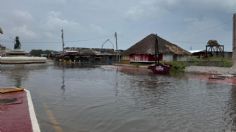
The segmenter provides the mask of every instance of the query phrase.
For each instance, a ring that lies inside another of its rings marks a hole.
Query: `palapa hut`
[[[146,37],[132,46],[123,53],[123,57],[124,59],[128,57],[130,62],[136,62],[141,63],[139,62],[146,63],[151,63],[155,61],[155,41],[157,37],[158,43],[159,55],[159,59],[165,61],[186,61],[188,56],[191,54],[189,52],[174,44],[169,42],[166,40],[154,34],[151,34]]]

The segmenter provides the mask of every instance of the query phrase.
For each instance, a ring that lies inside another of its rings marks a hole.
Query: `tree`
[[[35,49],[34,49],[30,51],[30,54],[33,56],[39,56],[43,55],[50,56],[54,53],[58,52],[57,51],[49,50]]]
[[[33,49],[35,50],[31,50],[30,53],[32,56],[41,56],[42,53],[43,55],[43,51],[40,49]]]
[[[206,43],[210,46],[219,46],[220,45],[217,40],[210,40]]]

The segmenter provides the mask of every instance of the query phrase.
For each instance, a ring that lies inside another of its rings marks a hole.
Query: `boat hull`
[[[40,132],[40,128],[39,127],[38,122],[35,115],[34,109],[29,91],[25,90],[23,90],[21,91],[11,92],[2,94],[1,92],[0,97],[0,131],[3,132]]]
[[[158,64],[160,65],[149,66],[148,69],[153,70],[151,71],[155,74],[160,74],[165,75],[170,73],[170,68],[172,68],[168,65],[164,65]]]

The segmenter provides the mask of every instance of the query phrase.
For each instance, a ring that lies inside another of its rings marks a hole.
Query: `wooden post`
[[[118,53],[119,55],[118,50],[117,35],[117,32],[115,32],[115,36],[114,34],[115,38],[116,44],[116,61],[119,62],[119,56]]]
[[[155,65],[159,64],[159,48],[157,35],[156,33],[155,40]]]
[[[64,33],[63,29],[61,29],[61,33],[62,45],[62,60],[64,64],[64,53],[65,55],[64,50]]]
[[[62,35],[61,33],[62,43],[62,49],[64,55],[64,33],[62,28],[61,31]]]

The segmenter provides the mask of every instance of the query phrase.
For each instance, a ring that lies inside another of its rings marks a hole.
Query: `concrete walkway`
[[[217,67],[201,66],[190,66],[185,68],[185,72],[191,73],[195,73],[208,74],[219,74],[228,75],[226,74],[236,75],[236,68],[231,68],[221,67]]]

